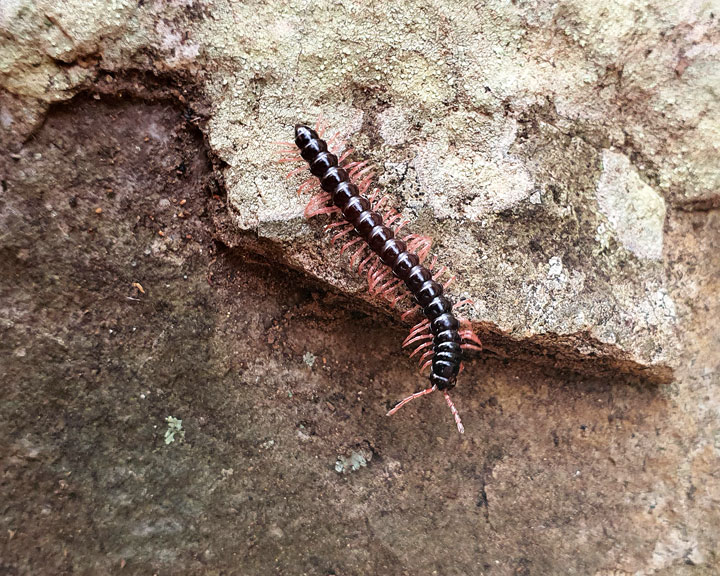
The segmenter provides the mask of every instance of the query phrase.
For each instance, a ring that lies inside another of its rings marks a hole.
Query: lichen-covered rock
[[[8,399],[0,409],[0,455],[12,500],[2,505],[12,572],[36,540],[50,540],[37,563],[44,572],[132,570],[242,570],[250,575],[298,567],[309,573],[342,573],[635,574],[709,574],[717,571],[719,413],[718,259],[720,188],[720,38],[717,5],[687,1],[564,2],[284,2],[13,0],[0,3],[0,230],[4,304],[1,311]],[[486,357],[467,363],[466,387],[457,389],[470,437],[456,450],[433,411],[421,422],[379,420],[405,383],[414,390],[389,343],[396,335],[376,320],[324,316],[336,301],[324,304],[295,285],[290,266],[350,297],[354,307],[389,309],[371,296],[322,234],[323,219],[307,222],[287,166],[275,162],[275,141],[291,139],[293,124],[322,116],[363,157],[376,164],[379,184],[409,220],[408,229],[435,237],[435,254],[458,275],[453,290],[474,300],[469,313],[490,351],[506,359],[531,356],[584,375],[561,377],[539,368]],[[281,273],[264,277],[263,268],[208,256],[210,229],[226,244],[265,254]],[[207,167],[199,146],[166,108],[144,108],[143,100],[180,103],[186,124],[200,126],[213,163]],[[60,104],[82,93],[113,98],[109,110],[82,101],[67,114]],[[185,439],[164,445],[168,414],[182,420]],[[226,209],[203,207],[201,189],[224,201],[212,178],[226,188]],[[147,300],[134,287],[137,262],[145,264]],[[627,386],[616,374],[638,375],[659,387]],[[361,452],[364,464],[346,476],[344,459]],[[92,532],[97,549],[84,550],[76,534]],[[367,351],[367,334],[383,344]],[[28,494],[25,477],[42,488]]]
[[[712,7],[676,2],[660,10],[645,2],[613,7],[590,7],[582,2],[515,4],[431,4],[419,1],[375,9],[362,3],[232,5],[229,11],[194,2],[136,4],[119,0],[111,3],[61,2],[15,2],[4,5],[0,18],[8,42],[0,53],[0,80],[6,91],[2,106],[2,125],[19,134],[34,130],[48,104],[69,97],[104,71],[145,70],[190,74],[194,94],[210,111],[205,129],[211,149],[227,165],[223,172],[237,228],[279,247],[282,259],[345,290],[358,290],[316,235],[319,224],[302,222],[302,202],[273,159],[273,141],[289,138],[292,124],[322,115],[358,149],[358,154],[377,163],[380,181],[416,230],[434,236],[440,261],[452,265],[459,278],[456,289],[477,302],[471,318],[506,348],[512,340],[529,349],[534,341],[569,368],[600,359],[619,369],[666,381],[669,376],[676,321],[662,263],[663,225],[666,206],[716,205],[720,178],[716,162],[720,105],[712,87],[720,75]]]

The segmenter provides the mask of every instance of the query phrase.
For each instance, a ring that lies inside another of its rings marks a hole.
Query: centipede
[[[463,352],[467,350],[482,350],[482,343],[467,320],[460,318],[455,311],[469,300],[462,300],[455,305],[446,290],[454,276],[441,283],[441,276],[450,274],[446,266],[437,266],[437,257],[429,258],[432,242],[431,237],[418,234],[403,234],[403,229],[408,223],[396,209],[388,206],[388,196],[372,185],[375,173],[369,161],[350,160],[354,151],[340,140],[337,135],[323,139],[327,126],[320,119],[313,127],[300,123],[295,125],[293,141],[279,142],[280,162],[303,163],[288,174],[288,179],[309,169],[310,176],[298,186],[297,193],[311,196],[303,212],[307,219],[327,214],[331,221],[324,228],[331,236],[331,245],[343,239],[341,254],[350,253],[350,267],[366,277],[369,291],[395,306],[407,295],[412,307],[401,315],[403,320],[415,315],[420,318],[402,343],[402,348],[412,348],[410,357],[418,355],[421,374],[429,370],[429,386],[397,402],[387,415],[391,416],[410,401],[437,391],[442,393],[460,433],[464,433],[463,422],[448,392],[456,386],[458,375],[463,371]]]

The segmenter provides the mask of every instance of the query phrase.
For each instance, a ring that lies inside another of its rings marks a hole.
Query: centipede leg
[[[311,190],[314,188],[319,186],[317,179],[314,176],[309,178],[304,181],[298,186],[297,193],[299,195]]]
[[[406,340],[402,345],[403,348],[407,347],[411,345],[416,342],[420,342],[426,340],[433,340],[433,334],[420,334],[414,336],[410,339],[406,339]]]
[[[383,266],[382,261],[378,258],[370,267],[367,274],[368,287],[370,292],[373,293],[374,281],[376,275],[380,273],[383,268],[381,267]]]
[[[369,255],[359,264],[358,269],[358,274],[362,274],[364,269],[369,263],[371,260],[375,259],[379,261],[379,257],[373,252],[372,251],[370,255]]]
[[[304,212],[304,216],[308,219],[319,215],[340,213],[340,211],[335,205],[328,205],[330,198],[329,194],[324,192],[313,197],[308,204]]]
[[[341,138],[339,133],[335,133],[327,142],[328,150],[335,155],[339,156],[341,151],[345,149],[347,143]]]
[[[393,307],[397,306],[400,301],[404,298],[408,296],[406,293],[400,292],[394,298],[390,299],[390,303],[391,307]]]
[[[414,314],[420,313],[422,310],[419,305],[415,305],[401,315],[401,320],[405,320]]]
[[[334,223],[335,224],[344,225],[340,232],[336,233],[331,239],[331,245],[334,245],[337,240],[346,235],[353,232],[354,228],[352,225],[344,222]]]
[[[377,292],[377,288],[380,283],[385,281],[385,280],[390,274],[387,268],[380,268],[375,271],[369,280],[369,288],[371,293]]]
[[[435,350],[432,349],[428,350],[419,358],[418,363],[421,366],[425,364],[428,360],[433,358],[434,356],[434,351]]]
[[[390,416],[397,412],[400,408],[414,399],[430,394],[436,390],[436,386],[432,386],[432,387],[410,395],[399,402],[387,413],[387,416]]]
[[[363,237],[359,237],[345,243],[342,247],[340,251],[340,254],[342,254],[349,248],[355,245],[359,242],[363,241]]]
[[[361,161],[357,162],[354,162],[348,165],[348,176],[352,179],[354,179],[355,175],[366,166],[370,163],[367,161]]]
[[[480,351],[483,349],[481,340],[471,329],[467,329],[459,332],[460,336],[462,340],[461,344],[461,348],[469,350],[473,350]]]
[[[361,195],[366,195],[369,188],[372,182],[372,176],[374,175],[370,174],[361,180],[356,184]]]
[[[371,209],[376,212],[380,212],[385,204],[387,204],[390,200],[388,195],[382,195],[375,201],[371,203]],[[385,223],[388,225],[387,221],[388,217],[392,215],[392,210],[388,210],[388,211],[384,216]]]
[[[456,423],[457,428],[460,434],[464,434],[464,427],[462,423],[458,412],[447,391],[443,389],[443,394],[447,404],[450,409]]]
[[[372,179],[375,175],[374,168],[369,162],[366,166],[359,170],[355,172],[355,177],[362,180],[366,178]]]
[[[416,253],[421,263],[423,262],[428,255],[432,245],[432,239],[428,236],[424,236],[415,234],[411,234],[404,239],[407,245],[407,249]]]
[[[409,225],[409,220],[405,219],[402,219],[395,229],[394,232],[396,236],[397,236],[404,226],[405,227],[408,223]]]
[[[356,270],[356,265],[357,259],[361,257],[364,252],[370,248],[364,243],[350,258],[350,267],[352,270]]]
[[[456,278],[456,275],[452,275],[448,280],[443,283],[443,287],[445,291],[452,283]]]
[[[305,166],[301,166],[297,168],[296,168],[286,175],[286,179],[289,179],[305,171],[308,168]]]
[[[389,210],[385,215],[384,220],[387,227],[391,228],[396,220],[402,217],[400,214],[393,210]]]
[[[402,284],[402,280],[398,279],[393,279],[393,280],[378,288],[377,292],[382,296],[380,297],[386,298],[390,303],[393,307],[397,302],[399,298],[393,297],[394,291]]]
[[[343,166],[344,161],[348,158],[347,157],[355,150],[351,147],[348,147],[339,158],[338,160],[338,164],[339,166]],[[350,163],[344,167],[349,174],[349,172],[348,168],[355,163]]]
[[[327,206],[322,208],[315,211],[311,216],[316,216],[326,214],[336,214],[340,213],[340,209],[335,206]]]
[[[429,347],[433,346],[433,344],[432,340],[429,341],[424,343],[415,348],[411,354],[410,353],[410,357],[412,357],[419,353],[423,350],[425,350]],[[432,352],[432,350],[429,351]]]
[[[403,346],[410,339],[415,336],[422,333],[429,333],[430,327],[430,322],[428,319],[424,319],[418,323],[410,330],[409,334],[403,342]]]
[[[464,350],[477,351],[482,351],[483,349],[482,347],[473,345],[474,344],[466,343],[461,343],[460,347]]]
[[[277,160],[278,162],[283,163],[295,163],[303,159],[301,157],[299,154],[291,154],[289,155],[285,155],[278,159]],[[287,154],[286,152],[282,152],[280,153]]]
[[[308,219],[323,213],[327,213],[327,206],[324,206],[329,202],[330,196],[328,193],[323,192],[312,197],[304,210],[304,216]]]
[[[328,126],[325,122],[324,118],[323,118],[322,114],[319,114],[315,124],[315,130],[320,138],[322,138]]]
[[[436,280],[439,280],[442,275],[448,273],[448,268],[444,265],[437,270],[434,269],[437,264],[437,258],[438,257],[434,256],[431,262],[427,266],[430,271],[432,271],[434,276]],[[455,280],[456,276],[452,274],[448,280],[443,283],[443,288],[447,289],[454,280]]]

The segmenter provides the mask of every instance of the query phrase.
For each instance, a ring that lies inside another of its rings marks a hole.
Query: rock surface
[[[0,4],[1,249],[3,358],[2,457],[2,568],[12,573],[215,571],[235,573],[384,574],[709,574],[717,572],[720,483],[719,347],[720,220],[718,8],[707,4],[633,2],[594,7],[582,2],[469,4],[410,2],[389,6],[362,3],[56,2],[18,0]],[[469,362],[458,400],[470,434],[457,440],[441,405],[430,401],[389,421],[381,417],[394,400],[421,385],[398,350],[400,316],[369,296],[322,234],[322,222],[302,220],[303,202],[273,156],[273,141],[288,139],[294,123],[321,115],[378,168],[380,182],[415,231],[434,236],[438,258],[459,275],[454,290],[474,300],[471,316],[492,354]],[[164,444],[168,416],[182,420],[184,439]]]

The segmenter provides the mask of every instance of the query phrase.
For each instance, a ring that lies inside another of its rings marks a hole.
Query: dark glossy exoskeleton
[[[319,179],[322,189],[331,194],[331,202],[342,212],[343,218],[350,223],[367,244],[406,286],[430,323],[434,352],[429,379],[431,384],[439,390],[447,390],[455,386],[462,358],[459,322],[453,314],[451,301],[443,294],[443,286],[434,280],[431,271],[421,264],[417,254],[407,251],[405,242],[395,237],[392,229],[384,225],[382,215],[372,211],[370,201],[360,193],[356,185],[351,182],[347,172],[338,165],[338,158],[328,150],[327,143],[319,137],[316,131],[305,125],[295,125],[295,142],[303,159],[307,162],[313,175]]]

